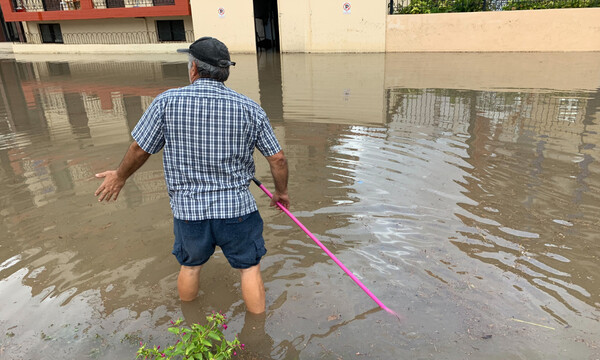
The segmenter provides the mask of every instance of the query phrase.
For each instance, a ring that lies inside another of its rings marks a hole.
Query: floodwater
[[[190,304],[181,304],[176,293],[177,262],[172,255],[172,218],[165,189],[160,155],[154,156],[130,179],[117,202],[101,205],[92,194],[99,183],[92,174],[117,166],[131,141],[129,133],[155,95],[168,88],[187,85],[187,67],[182,56],[19,56],[0,61],[0,359],[134,359],[139,341],[165,346],[174,340],[166,330],[171,319],[183,318],[187,323],[198,322],[212,311],[224,311],[230,319],[227,338],[240,334],[248,349],[240,359],[600,359],[600,53],[554,54],[463,54],[263,55],[238,55],[228,85],[258,101],[265,108],[289,160],[292,212],[384,303],[403,317],[400,322],[381,309],[289,219],[268,206],[268,199],[252,184],[264,221],[268,253],[262,263],[268,307],[265,318],[247,317],[241,297],[238,276],[219,252],[203,269],[200,297]],[[273,189],[266,161],[258,156],[256,176]]]

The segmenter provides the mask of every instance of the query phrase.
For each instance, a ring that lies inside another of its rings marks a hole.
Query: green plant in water
[[[140,358],[145,359],[171,359],[194,360],[223,360],[230,359],[238,353],[236,352],[244,349],[244,344],[240,344],[239,340],[236,338],[232,341],[226,340],[221,330],[227,329],[226,320],[226,315],[219,313],[214,313],[207,317],[208,324],[204,326],[197,324],[193,324],[190,328],[180,327],[182,320],[179,319],[175,322],[171,322],[173,326],[167,330],[179,337],[176,343],[162,350],[160,346],[147,349],[146,345],[141,342],[138,350],[136,359]]]

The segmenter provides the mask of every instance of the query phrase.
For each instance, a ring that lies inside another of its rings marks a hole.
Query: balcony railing
[[[93,0],[93,4],[94,8],[102,9],[105,8],[112,8],[135,7],[140,7],[159,6],[172,5],[176,4],[174,0]]]
[[[20,12],[29,11],[27,12],[36,11],[54,11],[75,10],[80,8],[80,0],[13,0],[13,4],[15,11]]]
[[[80,9],[80,0],[13,0],[13,4],[15,11],[20,12],[61,11]],[[175,5],[175,0],[93,0],[92,2],[94,9],[121,8],[149,7],[156,6],[162,6]]]
[[[52,42],[52,43],[75,44],[150,44],[170,42],[178,42],[189,43],[195,40],[193,30],[188,30],[179,34],[175,34],[174,38],[179,40],[171,41],[161,41],[158,33],[153,31],[131,32],[98,32],[76,33],[63,33],[58,36],[52,37],[52,41],[48,41],[48,37],[40,33],[26,33],[26,43],[37,44]]]

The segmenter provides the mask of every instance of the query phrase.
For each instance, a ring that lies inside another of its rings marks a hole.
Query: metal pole
[[[371,298],[377,305],[387,312],[393,315],[400,320],[399,314],[397,314],[382,303],[360,280],[327,248],[285,207],[281,203],[277,202],[278,207],[285,213],[308,235],[330,258]],[[259,180],[253,177],[252,181],[272,199],[274,197]]]

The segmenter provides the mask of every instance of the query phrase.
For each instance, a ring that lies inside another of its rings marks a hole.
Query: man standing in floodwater
[[[288,209],[290,204],[287,188],[288,174],[287,161],[263,109],[252,100],[226,87],[223,83],[228,79],[230,66],[235,65],[231,60],[227,47],[216,38],[202,37],[186,48],[178,51],[189,53],[189,86],[168,90],[157,96],[145,112],[132,132],[133,141],[117,170],[105,171],[95,176],[104,180],[94,194],[102,201],[116,200],[127,179],[146,162],[150,155],[163,150],[163,163],[165,178],[174,217],[174,242],[173,253],[181,265],[177,283],[181,301],[191,301],[196,298],[199,288],[201,266],[213,255],[218,244],[231,266],[240,270],[242,295],[249,313],[265,312],[265,292],[260,270],[260,261],[266,252],[262,235],[263,225],[255,200],[248,188],[255,171],[253,153],[255,146],[268,160],[275,185],[271,206],[279,202]]]

